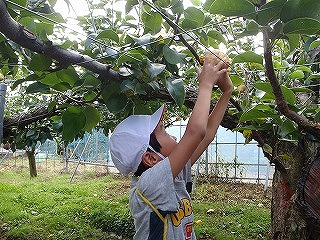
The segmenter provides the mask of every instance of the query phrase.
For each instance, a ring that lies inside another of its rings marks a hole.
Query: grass
[[[98,173],[92,169],[88,169],[84,172],[75,176],[74,181],[70,184],[70,174],[50,171],[40,171],[37,178],[30,179],[28,169],[24,167],[0,167],[0,240],[6,240],[17,239],[22,240],[53,239],[65,240],[98,239],[131,239],[134,231],[133,222],[128,207],[128,193],[130,186],[129,180],[116,174]],[[212,239],[222,240],[235,239],[267,239],[270,226],[270,200],[262,196],[262,187],[254,184],[228,183],[214,182],[207,180],[197,183],[197,188],[193,198],[193,208],[195,215],[195,228],[197,239],[207,240]],[[206,213],[210,209],[210,214]]]
[[[271,226],[270,205],[270,197],[263,197],[263,185],[244,183],[218,182],[204,179],[198,186],[195,192],[193,203],[195,220],[201,220],[202,224],[196,224],[195,229],[198,239],[213,239],[230,240],[234,239],[238,240],[269,239],[269,230]]]

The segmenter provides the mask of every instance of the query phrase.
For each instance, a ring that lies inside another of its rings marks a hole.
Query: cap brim
[[[155,113],[151,115],[151,124],[150,129],[152,130],[151,134],[152,133],[161,120],[162,117],[164,112],[165,106],[166,105],[162,105]]]

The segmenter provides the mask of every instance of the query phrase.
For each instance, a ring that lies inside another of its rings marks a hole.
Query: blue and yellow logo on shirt
[[[181,224],[181,220],[185,217],[190,216],[192,213],[192,208],[191,203],[189,199],[185,198],[186,199],[182,199],[182,203],[183,204],[179,203],[179,209],[176,213],[172,213],[170,214],[172,222],[175,227],[179,226]]]

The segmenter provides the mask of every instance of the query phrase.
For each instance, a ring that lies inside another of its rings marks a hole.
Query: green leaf
[[[150,12],[148,13],[144,12],[141,18],[145,26],[145,33],[150,32],[154,35],[160,32],[162,23],[162,18],[160,14],[155,12]]]
[[[285,137],[289,134],[297,130],[296,126],[294,126],[293,122],[290,120],[286,119],[286,120],[282,122],[284,123],[279,125],[281,126],[279,126],[281,131],[280,134],[283,137]]]
[[[30,75],[25,78],[17,79],[13,84],[11,88],[12,88],[13,91],[17,86],[18,86],[23,83],[28,81],[32,81],[33,82],[39,80],[40,78],[39,76],[35,74],[32,74]]]
[[[63,130],[63,125],[61,117],[55,116],[57,117],[52,119],[53,123],[52,124],[52,128],[57,131],[61,131],[62,128]]]
[[[246,129],[244,129],[242,133],[244,138],[245,138],[245,144],[248,144],[252,139],[252,130]]]
[[[238,86],[243,84],[244,80],[239,76],[238,75],[234,75],[230,74],[230,78],[234,86]]]
[[[295,68],[297,69],[295,70],[298,70],[309,73],[312,73],[312,71],[309,67],[305,66],[299,66]]]
[[[85,126],[86,120],[85,114],[83,112],[80,108],[74,106],[68,107],[62,116],[63,128],[63,132],[62,137],[65,141],[70,142],[76,137],[83,128]]]
[[[117,33],[110,29],[107,29],[101,32],[97,35],[96,39],[109,39],[114,41],[118,43],[119,43],[119,35],[118,37]]]
[[[228,17],[229,16],[241,16],[250,14],[255,12],[255,8],[253,4],[249,1],[245,0],[216,0],[211,4],[210,9],[210,13],[215,14],[221,14]]]
[[[87,75],[89,76],[86,76],[84,81],[82,85],[84,87],[89,89],[93,89],[97,87],[98,87],[101,82],[101,81],[92,75]]]
[[[35,54],[31,59],[29,66],[31,70],[36,71],[44,71],[49,70],[50,67],[52,63],[52,59],[45,56],[46,55],[39,54]]]
[[[106,105],[110,112],[114,113],[118,113],[122,111],[126,106],[128,101],[126,95],[122,93],[114,93],[109,97],[108,97],[107,101],[103,98],[106,103]]]
[[[141,94],[145,95],[146,93],[145,89],[141,83],[137,82],[136,87],[135,85],[134,93],[137,94]]]
[[[184,63],[184,61],[177,51],[174,50],[169,48],[167,45],[164,45],[163,50],[164,58],[171,64],[175,64],[173,65],[180,63]]]
[[[79,81],[80,81],[80,79],[77,73],[74,68],[75,67],[70,66],[66,69],[60,70],[56,72],[57,77],[59,78],[61,82],[63,82],[68,83],[72,88],[76,82]]]
[[[320,79],[320,74],[314,74],[310,75],[307,79],[309,81],[311,81],[315,79],[317,80]]]
[[[121,83],[121,87],[122,91],[126,91],[130,90],[135,94],[146,94],[146,92],[142,84],[141,84],[136,80],[127,79]]]
[[[312,42],[309,47],[309,50],[311,50],[319,46],[320,46],[320,40],[316,40]]]
[[[207,34],[207,36],[225,44],[227,44],[227,42],[223,35],[218,31],[214,30],[210,30]]]
[[[120,85],[119,83],[111,81],[110,84],[106,85],[108,86],[106,87],[102,90],[102,97],[105,102],[107,102],[109,98],[110,96],[111,98],[111,95],[115,93],[118,94],[121,92]]]
[[[114,47],[112,47],[106,46],[105,50],[106,56],[107,54],[106,58],[109,57],[114,58],[114,59],[118,58],[118,55],[119,51]]]
[[[196,26],[194,27],[199,27],[203,25],[204,19],[204,14],[200,9],[193,7],[188,7],[185,11],[185,19],[187,19],[196,22]]]
[[[16,3],[21,6],[26,7],[27,3],[27,0],[12,0],[12,2]]]
[[[91,101],[95,98],[97,97],[97,93],[96,93],[93,91],[90,91],[86,92],[83,96],[83,98],[87,101]]]
[[[172,12],[175,14],[179,13],[183,13],[184,9],[183,5],[183,1],[181,0],[177,0],[173,2],[176,2],[174,3],[173,4],[171,7]]]
[[[61,80],[60,80],[55,72],[47,74],[43,78],[39,80],[40,82],[49,86],[52,86],[57,84],[61,82]]]
[[[162,64],[156,63],[155,63],[148,64],[148,68],[147,66],[149,76],[150,78],[151,79],[155,77],[165,70],[165,68],[166,66]]]
[[[50,87],[48,85],[38,82],[37,82],[30,84],[26,89],[26,93],[49,93],[50,91]]]
[[[290,90],[291,90],[295,93],[303,92],[304,93],[311,93],[314,91],[308,88],[297,87],[295,88],[290,88]]]
[[[46,35],[52,35],[53,33],[53,28],[54,28],[53,24],[45,23],[37,23],[35,24],[36,28],[36,33],[38,36],[42,36],[46,38],[46,40],[48,40]]]
[[[68,83],[64,82],[63,82],[56,84],[50,87],[58,91],[63,92],[68,90],[72,88],[71,87]]]
[[[123,54],[118,58],[117,62],[117,66],[121,66],[123,63],[128,62],[132,62],[141,61],[143,60],[143,56],[139,53],[134,51],[130,51],[128,52]]]
[[[138,0],[127,0],[125,6],[125,12],[126,14],[130,12],[131,9],[135,6],[139,4]]]
[[[53,101],[49,103],[48,106],[48,112],[50,112],[54,109],[55,109],[58,104],[57,102]]]
[[[265,26],[269,23],[276,20],[280,18],[280,14],[283,6],[285,4],[287,0],[273,0],[275,1],[271,1],[265,4],[261,7],[259,12],[257,13],[256,20],[260,25]]]
[[[91,106],[86,106],[83,110],[83,112],[86,118],[86,122],[84,127],[83,128],[84,130],[88,132],[92,130],[98,123],[101,119],[101,115],[97,109],[95,107]]]
[[[198,25],[196,21],[189,19],[184,19],[181,25],[181,27],[185,30],[191,30],[199,27],[198,26]]]
[[[115,82],[110,82],[107,87],[103,89],[102,93],[102,97],[106,105],[110,112],[117,113],[123,110],[127,104],[128,100],[125,94],[121,93],[120,84]]]
[[[48,1],[53,8],[56,4],[57,0],[48,0]]]
[[[166,79],[166,86],[171,96],[179,107],[183,107],[182,106],[184,102],[186,93],[185,91],[184,84],[182,79],[175,79],[170,77]]]
[[[320,31],[320,22],[316,20],[309,18],[298,18],[300,19],[295,19],[288,22],[283,26],[283,33],[286,34],[314,34]]]
[[[240,37],[249,36],[253,36],[257,35],[260,31],[260,28],[258,24],[254,21],[249,21],[246,26],[245,32],[244,30],[239,36]]]
[[[285,36],[289,39],[288,40],[290,48],[290,52],[293,52],[298,46],[300,42],[300,35],[298,34],[288,34]]]
[[[316,0],[288,0],[283,7],[281,13],[280,19],[284,22],[288,22],[295,19],[300,18],[312,18],[312,19],[320,21],[320,1]]]
[[[235,57],[232,61],[232,63],[240,63],[247,62],[254,63],[258,63],[262,65],[263,63],[263,58],[262,56],[255,53],[251,51],[247,51],[247,52],[242,53],[236,56]]]
[[[299,70],[295,70],[297,71],[292,71],[294,72],[290,73],[290,78],[293,79],[303,79],[304,77],[304,75],[303,71]]]
[[[195,6],[201,6],[202,3],[201,0],[190,0],[191,3]]]
[[[259,104],[255,106],[246,111],[242,114],[240,118],[240,122],[252,121],[257,120],[263,120],[268,118],[272,118],[278,120],[276,121],[281,122],[279,115],[275,114],[273,109],[266,105],[260,104]]]
[[[255,83],[254,86],[255,88],[265,92],[273,99],[275,99],[275,95],[274,95],[272,87],[270,83],[268,82],[257,82],[259,83]],[[284,86],[281,86],[281,89],[285,99],[288,104],[293,105],[296,103],[296,99],[295,95],[292,90],[291,90]]]
[[[146,45],[150,43],[151,41],[151,35],[149,34],[145,34],[147,35],[144,35],[138,38],[131,35],[128,36],[135,42],[140,45]]]

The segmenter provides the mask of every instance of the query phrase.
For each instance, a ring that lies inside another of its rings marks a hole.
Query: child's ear
[[[142,156],[142,161],[146,166],[150,167],[154,166],[157,162],[157,160],[154,155],[155,155],[154,153],[150,152],[146,151],[148,152],[145,152]]]

